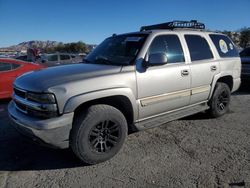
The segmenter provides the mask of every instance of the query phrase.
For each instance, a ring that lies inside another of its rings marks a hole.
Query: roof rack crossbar
[[[175,28],[182,29],[195,29],[204,30],[205,28],[205,24],[203,23],[197,22],[197,20],[185,21],[184,21],[174,20],[176,21],[168,22],[160,24],[146,26],[142,26],[140,29],[140,31],[144,31],[158,29],[177,29]]]

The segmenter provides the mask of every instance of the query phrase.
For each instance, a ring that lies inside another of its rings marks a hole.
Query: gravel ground
[[[83,166],[71,152],[70,150],[55,150],[42,147],[35,144],[21,137],[9,124],[6,109],[8,101],[0,101],[0,187],[21,187],[25,188],[34,187],[250,187],[250,91],[246,87],[232,96],[231,112],[218,119],[210,119],[206,114],[202,113],[176,121],[167,124],[160,127],[136,133],[129,135],[123,148],[112,160],[93,166]]]

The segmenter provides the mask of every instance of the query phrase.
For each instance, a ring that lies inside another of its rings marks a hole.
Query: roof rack
[[[140,31],[144,31],[158,29],[189,29],[193,29],[204,30],[205,28],[205,24],[203,23],[197,22],[197,20],[186,21],[182,21],[174,20],[176,21],[169,22],[153,25],[146,26],[142,26],[140,29]]]

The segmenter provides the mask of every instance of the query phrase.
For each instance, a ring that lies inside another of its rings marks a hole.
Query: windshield
[[[126,34],[128,35],[123,35],[115,36],[108,38],[105,40],[99,45],[84,59],[84,63],[102,64],[119,65],[129,65],[133,62],[142,46],[147,36],[147,34]]]

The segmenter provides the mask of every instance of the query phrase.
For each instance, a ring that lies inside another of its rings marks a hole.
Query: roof
[[[171,29],[169,30],[178,29],[189,29],[200,30],[204,30],[205,28],[205,24],[197,21],[198,20],[184,21],[176,20],[174,21],[158,24],[146,26],[142,26],[140,29],[140,31],[144,31],[158,29]]]
[[[202,32],[203,33],[207,33],[212,34],[217,33],[218,35],[218,32],[212,32],[205,29],[205,24],[202,23],[197,21],[198,20],[193,20],[189,21],[175,21],[158,24],[146,26],[142,26],[138,32],[132,32],[128,33],[120,34],[118,36],[131,34],[132,35],[141,34],[160,33],[165,33],[166,31],[170,33],[197,33],[197,34]],[[112,35],[115,36],[117,35]]]

